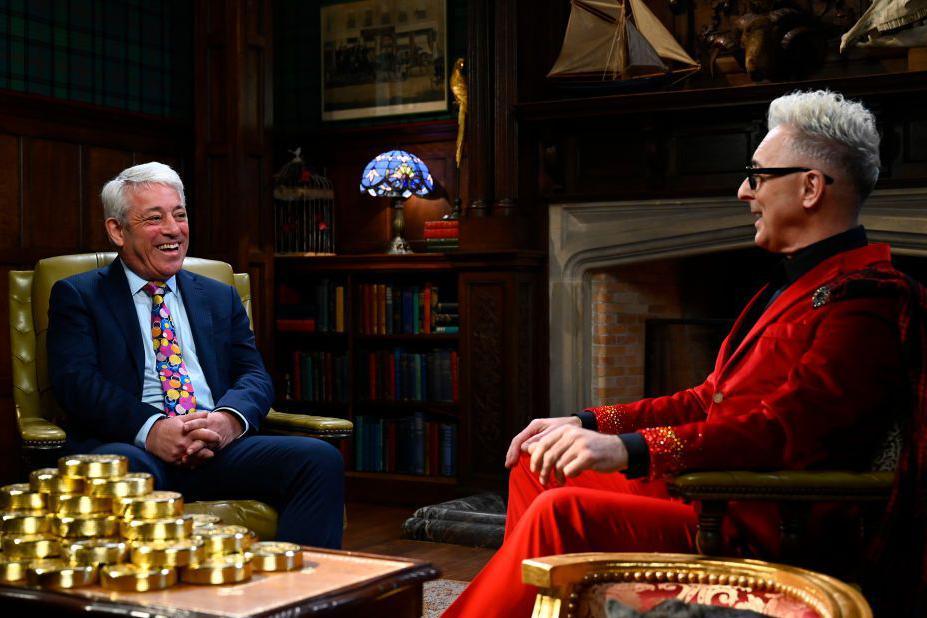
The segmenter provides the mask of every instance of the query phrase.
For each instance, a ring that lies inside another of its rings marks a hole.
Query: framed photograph
[[[447,85],[447,13],[446,0],[341,0],[322,2],[321,12],[322,120],[327,121],[379,117],[403,114],[444,111],[448,108]]]

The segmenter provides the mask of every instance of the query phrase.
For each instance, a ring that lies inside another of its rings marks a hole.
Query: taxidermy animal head
[[[816,16],[794,8],[778,8],[762,12],[749,12],[733,19],[733,34],[740,47],[736,57],[753,81],[787,79],[803,79],[823,64],[827,49],[827,32]],[[755,3],[750,9],[762,8]]]

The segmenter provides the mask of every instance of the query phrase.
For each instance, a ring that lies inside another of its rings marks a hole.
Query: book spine
[[[393,285],[385,285],[385,320],[386,334],[390,335],[394,334],[394,318],[393,295]]]
[[[345,333],[344,314],[344,286],[337,286],[335,290],[335,312],[336,320],[335,329],[337,333]]]
[[[452,398],[454,402],[459,402],[459,363],[458,354],[456,351],[452,351],[450,356],[451,370]]]
[[[432,304],[431,300],[432,294],[432,287],[430,283],[427,283],[424,290],[423,305],[423,332],[427,334],[431,334],[432,320],[432,315],[431,310]]]
[[[432,229],[436,229],[459,228],[459,220],[438,220],[434,221],[426,221],[424,225],[426,230]]]
[[[434,330],[435,334],[454,334],[459,333],[459,326],[442,325],[440,326],[436,326]]]
[[[314,333],[317,329],[317,324],[315,319],[311,318],[305,318],[303,319],[280,319],[276,320],[276,327],[278,332],[293,332]]]
[[[430,239],[459,238],[459,228],[439,228],[437,229],[425,229],[424,233],[424,237],[426,240]]]

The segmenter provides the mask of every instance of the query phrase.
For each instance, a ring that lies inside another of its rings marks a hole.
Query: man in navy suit
[[[56,399],[69,416],[69,446],[72,451],[126,454],[133,470],[153,473],[157,488],[181,491],[187,499],[255,498],[272,504],[279,509],[278,539],[329,548],[340,548],[343,510],[343,462],[337,449],[322,441],[303,437],[275,437],[255,435],[273,400],[273,386],[258,351],[241,298],[233,287],[181,270],[190,239],[183,185],[175,170],[158,162],[126,168],[102,190],[106,230],[119,255],[110,266],[61,280],[51,290],[47,341],[50,379]]]

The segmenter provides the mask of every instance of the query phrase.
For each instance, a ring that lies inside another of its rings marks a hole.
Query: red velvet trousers
[[[509,482],[509,498],[504,544],[445,614],[444,618],[464,617],[487,618],[491,616],[510,617],[529,617],[531,613],[537,588],[521,584],[521,563],[523,559],[559,554],[594,551],[642,551],[694,553],[697,516],[694,508],[670,497],[663,482],[630,481],[618,473],[586,472],[561,484],[555,482],[545,487],[528,468],[529,458],[524,454],[512,470]]]

